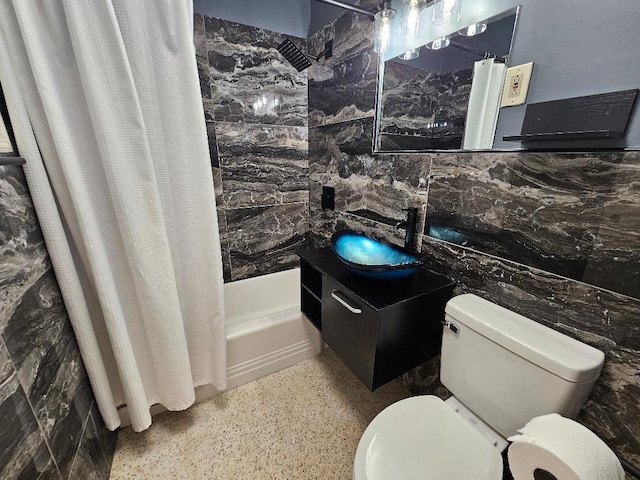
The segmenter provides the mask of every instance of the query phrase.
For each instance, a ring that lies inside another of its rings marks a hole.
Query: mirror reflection
[[[480,23],[476,23],[451,35],[437,39],[417,49],[410,50],[385,62],[380,69],[375,146],[377,152],[463,149],[468,150],[491,149],[494,139],[505,73],[508,63],[518,12],[516,8]]]

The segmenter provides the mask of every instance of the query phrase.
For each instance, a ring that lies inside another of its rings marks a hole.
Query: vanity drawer
[[[377,320],[377,312],[339,284],[325,277],[323,285],[322,300],[322,333],[323,339],[338,356],[369,389],[373,389]]]

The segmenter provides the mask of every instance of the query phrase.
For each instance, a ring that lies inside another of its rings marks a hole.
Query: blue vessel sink
[[[338,258],[348,267],[356,273],[369,278],[386,279],[401,278],[415,273],[424,263],[422,259],[416,255],[408,252],[401,248],[353,231],[340,231],[333,234],[331,241],[332,247]]]

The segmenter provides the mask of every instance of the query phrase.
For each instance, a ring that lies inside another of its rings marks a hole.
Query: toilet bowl
[[[362,436],[355,454],[353,480],[501,480],[503,473],[502,451],[507,445],[506,439],[533,417],[549,413],[557,413],[574,419],[599,376],[604,360],[604,354],[596,349],[474,295],[466,294],[454,298],[447,303],[442,343],[440,380],[455,395],[446,401],[430,395],[407,398],[388,407],[375,417]]]
[[[440,398],[428,395],[408,398],[393,404],[378,415],[365,430],[357,449],[354,464],[354,480],[387,480],[391,479],[414,480],[436,479],[445,480],[502,480],[503,464],[500,452],[490,441],[468,423]]]

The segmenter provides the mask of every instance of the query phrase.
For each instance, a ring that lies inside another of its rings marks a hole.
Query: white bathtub
[[[320,334],[303,316],[300,311],[300,269],[293,269],[225,284],[224,288],[227,331],[227,357],[228,389],[234,388],[312,357],[320,353],[322,345]],[[201,394],[206,394],[207,387],[199,388],[196,395],[198,401],[202,400]]]
[[[320,353],[322,345],[320,334],[303,316],[300,311],[300,272],[299,268],[224,284],[226,324],[227,322],[227,391],[312,357]],[[211,385],[196,388],[196,403],[221,393]],[[122,427],[130,425],[126,406],[119,409]],[[152,416],[167,410],[160,405],[151,406]]]

